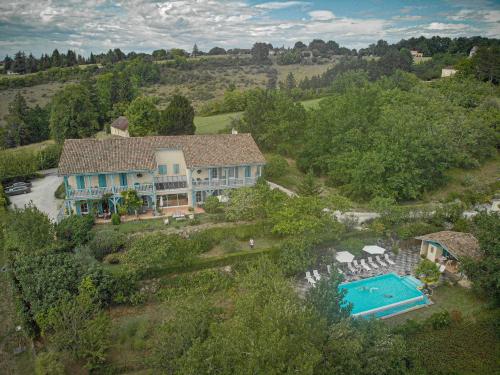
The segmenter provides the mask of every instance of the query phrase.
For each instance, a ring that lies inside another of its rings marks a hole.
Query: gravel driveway
[[[63,200],[57,199],[55,198],[54,193],[59,185],[63,182],[63,178],[58,176],[57,175],[57,169],[52,169],[38,172],[45,176],[42,178],[32,180],[32,185],[31,192],[27,194],[23,194],[9,197],[13,207],[22,208],[31,201],[41,211],[47,214],[51,219],[55,221],[60,207],[62,206]]]

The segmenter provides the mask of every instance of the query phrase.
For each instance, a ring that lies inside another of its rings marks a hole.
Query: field
[[[38,104],[38,105],[43,106],[47,104],[55,93],[69,83],[51,82],[53,83],[49,83],[23,88],[16,88],[0,91],[0,125],[4,122],[4,118],[8,112],[8,107],[10,102],[19,91],[22,94],[26,100],[28,106],[33,107]]]
[[[195,116],[194,122],[196,126],[196,134],[214,134],[227,129],[230,125],[233,119],[237,119],[241,116],[242,112],[235,112],[231,113],[223,114],[204,117],[199,116]]]
[[[297,64],[291,65],[279,65],[275,64],[274,67],[278,72],[278,81],[284,81],[289,73],[292,72],[297,83],[307,77],[309,78],[315,75],[320,75],[328,69],[332,67],[332,64],[312,65],[301,65]]]

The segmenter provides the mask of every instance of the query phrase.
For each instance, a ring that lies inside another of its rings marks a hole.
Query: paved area
[[[63,201],[55,198],[54,193],[59,185],[63,182],[63,178],[58,176],[57,175],[57,168],[39,172],[45,176],[42,178],[32,180],[32,184],[31,193],[19,195],[9,197],[13,207],[22,208],[31,201],[39,210],[46,213],[52,220],[56,220],[59,209],[62,205]]]

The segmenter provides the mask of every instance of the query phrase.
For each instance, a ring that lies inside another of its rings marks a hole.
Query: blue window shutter
[[[173,168],[174,172],[174,174],[179,174],[179,164],[174,164]]]
[[[164,175],[168,174],[167,173],[167,166],[165,165],[159,165],[158,168],[159,174]]]
[[[85,181],[84,176],[80,175],[78,176],[76,176],[77,184],[77,188],[80,189],[84,189],[85,187]]]
[[[127,181],[127,177],[126,173],[120,173],[120,186],[126,186],[128,185]]]
[[[106,187],[107,187],[106,175],[102,174],[99,174],[98,177],[99,187],[103,188]]]

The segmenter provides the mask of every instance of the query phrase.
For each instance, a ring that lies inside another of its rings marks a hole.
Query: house
[[[265,159],[250,134],[221,134],[211,135],[160,136],[98,139],[68,139],[64,143],[58,169],[59,175],[63,176],[66,190],[65,205],[66,213],[87,214],[93,211],[100,214],[116,212],[122,200],[121,192],[134,189],[143,202],[142,211],[150,210],[154,213],[168,207],[192,207],[202,204],[209,195],[218,196],[231,189],[254,185],[262,173]]]
[[[480,258],[480,253],[479,242],[472,234],[452,231],[442,231],[417,237],[415,238],[421,241],[420,254],[423,257],[433,262],[439,263],[446,266],[446,270],[455,273],[458,271],[458,265],[461,258],[465,257]]]
[[[128,119],[123,116],[119,116],[110,126],[110,131],[112,135],[114,135],[122,137],[129,137],[128,126]]]
[[[453,67],[449,66],[448,67],[442,68],[441,78],[442,76],[442,78],[446,77],[450,77],[454,76],[457,72]]]
[[[417,64],[423,61],[423,53],[416,50],[411,50],[410,53],[412,57],[414,63],[418,63]]]

